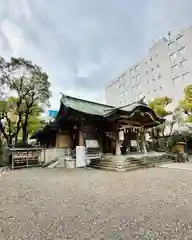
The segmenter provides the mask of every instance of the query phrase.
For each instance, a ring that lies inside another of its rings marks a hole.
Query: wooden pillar
[[[127,134],[125,129],[124,132],[124,144],[126,147],[126,152],[127,150],[128,145],[127,140]]]
[[[126,153],[128,149],[128,142],[127,133],[125,129],[124,132],[124,143],[126,147]]]
[[[138,132],[136,137],[137,143],[137,152],[141,152],[140,145],[140,133]]]
[[[100,133],[99,140],[99,146],[101,154],[103,153],[103,146],[104,148],[103,143],[104,143],[103,140],[103,134]],[[105,144],[106,144],[106,143],[105,142]]]
[[[145,132],[143,132],[145,131],[141,132],[141,140],[142,148],[142,152],[147,153],[146,141],[145,136]]]
[[[130,146],[131,144],[130,139],[128,134],[129,134],[127,130],[126,131],[126,143],[127,151],[130,152],[131,150]]]
[[[85,145],[84,142],[84,134],[82,130],[79,130],[79,146],[84,146]]]
[[[116,155],[121,155],[121,153],[120,146],[121,148],[119,137],[119,131],[116,131],[115,136],[115,143],[116,151]]]
[[[59,131],[57,131],[56,136],[56,142],[55,147],[58,148],[60,144],[60,138]]]
[[[105,136],[104,147],[105,153],[108,153],[109,151],[109,140],[108,136]]]

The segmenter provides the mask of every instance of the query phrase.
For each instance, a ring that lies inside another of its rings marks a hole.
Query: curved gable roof
[[[116,108],[115,107],[108,105],[103,104],[90,101],[84,100],[85,99],[80,99],[66,95],[62,95],[61,102],[63,105],[74,110],[88,114],[93,115],[103,116],[107,113],[112,111]]]
[[[91,101],[86,100],[77,98],[62,94],[61,103],[62,105],[66,107],[74,110],[80,112],[87,114],[92,115],[100,116],[106,118],[118,112],[122,112],[126,113],[130,115],[137,110],[142,110],[148,112],[153,115],[153,121],[157,121],[160,123],[164,121],[163,119],[159,118],[151,108],[146,105],[143,101],[137,102],[132,103],[128,105],[120,107],[116,107]]]

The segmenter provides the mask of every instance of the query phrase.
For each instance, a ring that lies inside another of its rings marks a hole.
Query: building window
[[[126,73],[125,71],[122,75],[122,79],[126,74]]]
[[[150,61],[152,61],[152,57],[150,57]]]
[[[169,43],[168,48],[170,52],[173,52],[174,50],[174,46],[173,41]]]
[[[175,60],[176,56],[176,52],[174,52],[174,53],[169,56],[169,57],[171,61]]]
[[[120,96],[125,96],[125,91],[124,91],[120,93]]]
[[[139,84],[138,83],[137,88],[140,92],[141,90],[141,85]]]
[[[148,74],[148,71],[146,71],[146,74]]]
[[[152,79],[153,83],[155,80],[154,76]]]
[[[154,92],[156,92],[156,89],[153,89]]]
[[[134,85],[136,84],[136,78],[134,76],[131,80],[131,84]]]
[[[160,87],[160,90],[164,89],[163,88],[162,84]]]
[[[140,66],[138,65],[136,66],[135,67],[135,71],[137,72],[139,70]]]
[[[191,77],[189,73],[184,73],[186,74],[182,74],[182,79],[185,85],[187,85],[191,84]]]
[[[180,62],[180,66],[182,70],[183,71],[187,71],[187,60],[185,58],[184,60]]]
[[[161,79],[161,74],[158,74],[158,79]]]
[[[157,68],[161,67],[159,66],[161,65],[157,64]]]
[[[156,53],[155,55],[156,59],[158,57],[158,53]]]
[[[147,64],[147,61],[145,61],[145,64]]]
[[[180,76],[176,76],[172,79],[173,81],[174,83],[179,77]]]
[[[183,39],[183,35],[181,35],[176,38],[177,43],[181,44]]]
[[[178,52],[180,56],[184,56],[185,54],[186,48],[185,47],[181,47],[178,51]]]
[[[132,88],[133,93],[134,92],[138,90],[139,85],[140,84],[136,85],[133,87]]]
[[[154,68],[151,68],[151,71],[154,71]]]
[[[117,81],[121,81],[122,80],[122,76],[119,76],[117,80]]]
[[[140,78],[140,74],[136,75],[136,83],[139,83]]]
[[[178,65],[176,64],[172,66],[171,67],[171,72],[174,73],[178,67]]]
[[[124,82],[123,84],[121,84],[120,83],[119,88],[124,88],[125,86]]]

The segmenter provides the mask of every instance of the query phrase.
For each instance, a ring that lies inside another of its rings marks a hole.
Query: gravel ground
[[[134,171],[135,172],[112,172],[96,170],[74,169],[75,170],[55,169],[42,169],[38,169],[18,170],[8,173],[1,177],[0,182],[0,240],[9,239],[19,240],[24,239],[55,239],[92,239],[175,239],[192,239],[192,171],[157,168]]]

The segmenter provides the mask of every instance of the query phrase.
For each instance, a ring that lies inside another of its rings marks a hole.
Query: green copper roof
[[[149,109],[151,109],[150,108],[146,106],[146,104],[139,102],[135,102],[131,104],[121,107],[117,108],[113,106],[103,104],[85,100],[77,98],[76,98],[66,95],[63,94],[61,100],[61,101],[65,106],[78,111],[81,112],[83,112],[87,114],[96,115],[105,117],[110,115],[117,110],[121,110],[129,113],[133,111],[138,107],[145,107]]]
[[[145,104],[142,100],[138,102],[135,102],[131,104],[125,106],[119,107],[118,108],[113,106],[103,104],[85,100],[76,98],[66,95],[63,94],[61,99],[61,103],[66,107],[77,111],[80,112],[91,115],[100,116],[104,118],[109,118],[117,114],[120,116],[122,113],[122,115],[126,115],[130,117],[132,117],[132,113],[134,115],[135,111],[140,111],[149,113],[151,120],[149,120],[155,124],[159,124],[165,121],[164,120],[164,119],[158,117],[152,109]]]
[[[114,110],[115,108],[115,107],[98,103],[85,100],[76,98],[70,96],[64,95],[62,95],[61,101],[65,106],[78,111],[83,112],[87,114],[103,116],[108,113]]]
[[[156,115],[153,110],[149,107],[142,101],[133,103],[125,106],[119,107],[118,108],[113,106],[103,104],[85,100],[76,98],[66,95],[63,94],[61,100],[60,112],[61,111],[63,106],[87,114],[93,115],[100,116],[106,119],[109,117],[109,118],[115,114],[123,115],[127,115],[131,117],[131,115],[135,113],[136,110],[140,111],[140,110],[145,112],[152,113],[151,122],[152,123],[151,126],[159,124],[164,121],[164,120],[156,116]],[[55,121],[49,124],[40,131],[36,133],[33,137],[37,137],[38,134],[42,134],[42,132],[53,130],[57,128],[58,127],[59,117],[59,112],[57,116]]]

